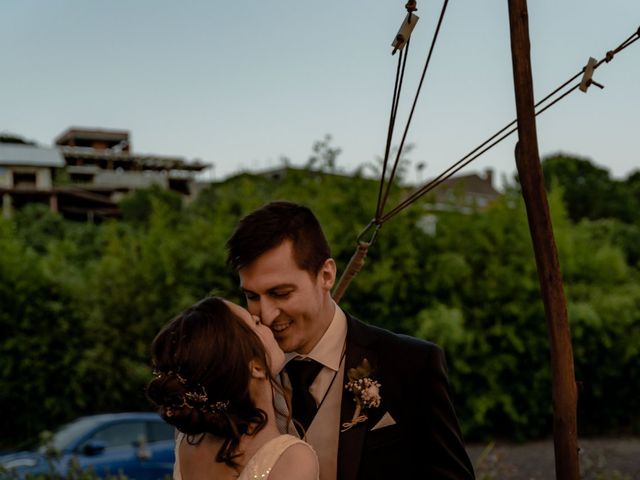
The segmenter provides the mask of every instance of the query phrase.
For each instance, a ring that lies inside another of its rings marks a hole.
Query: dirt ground
[[[470,444],[467,449],[475,467],[478,480],[555,480],[555,470],[553,440],[519,444],[512,444],[497,442],[493,444]],[[602,438],[598,439],[580,439],[579,444],[580,451],[579,455],[582,480],[640,480],[640,438]]]

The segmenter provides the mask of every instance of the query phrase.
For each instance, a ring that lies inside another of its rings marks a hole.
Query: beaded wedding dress
[[[302,440],[294,436],[287,434],[278,436],[267,442],[252,456],[238,478],[238,480],[267,480],[273,467],[286,449],[293,445],[300,443],[307,445],[309,448],[313,448]],[[182,433],[176,439],[176,459],[173,478],[176,480],[182,480],[179,468],[178,446],[184,437]]]

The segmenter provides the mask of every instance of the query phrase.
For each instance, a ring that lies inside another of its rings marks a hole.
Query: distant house
[[[426,213],[419,223],[419,227],[424,231],[430,234],[435,234],[439,214],[443,212],[453,212],[467,214],[487,208],[491,203],[501,197],[501,193],[493,187],[493,169],[487,169],[483,174],[473,173],[451,177],[443,181],[428,194],[419,200],[420,208]],[[292,175],[301,175],[318,176],[324,178],[338,177],[343,178],[354,178],[350,174],[335,172],[314,171],[309,169],[287,165],[269,169],[258,172],[243,172],[233,175],[220,183],[233,182],[246,177],[260,178],[268,182],[280,182]],[[379,178],[368,178],[360,179],[371,183],[372,202],[378,194],[379,184]],[[404,185],[399,188],[408,196],[421,186],[430,182],[425,182],[418,185]]]
[[[423,206],[425,213],[419,220],[417,225],[422,231],[431,236],[435,236],[437,232],[438,216],[443,212],[455,212],[465,214],[469,214],[475,211],[485,209],[502,195],[493,186],[493,169],[486,169],[483,175],[473,173],[457,176],[453,176],[445,180],[432,190]]]
[[[5,189],[32,190],[51,190],[53,185],[53,169],[65,167],[64,159],[57,149],[40,147],[26,144],[10,144],[0,144],[0,187]]]
[[[54,171],[64,167],[65,163],[61,153],[56,149],[39,147],[27,144],[0,143],[0,194],[2,198],[2,210],[4,216],[9,216],[13,208],[19,208],[28,203],[44,203],[49,205],[53,210],[57,210],[55,195],[53,184]]]
[[[493,173],[492,169],[486,169],[484,174],[472,173],[457,176],[453,176],[437,185],[431,192],[420,199],[417,206],[423,213],[417,221],[416,226],[426,234],[432,236],[436,236],[439,217],[447,212],[458,214],[469,214],[475,211],[487,209],[495,200],[501,197],[501,193],[493,187]],[[313,171],[303,168],[288,165],[257,172],[244,172],[231,176],[220,183],[234,182],[247,177],[254,178],[260,178],[268,182],[276,183],[284,180],[291,175],[302,175],[317,176],[321,178],[339,177],[348,179],[353,177],[344,173],[334,172]],[[379,179],[373,178],[367,178],[363,180],[371,183],[372,206],[378,194],[379,186]],[[428,185],[428,181],[417,185],[405,185],[401,187],[405,194],[409,195],[422,185]]]
[[[473,173],[451,177],[440,184],[432,191],[429,209],[439,211],[457,211],[463,213],[468,213],[476,209],[484,209],[502,195],[493,187],[493,169],[486,169],[483,176],[477,173]]]
[[[120,216],[118,202],[126,192],[155,185],[186,195],[192,194],[196,174],[210,166],[200,162],[188,162],[181,157],[173,157],[132,153],[129,132],[122,130],[109,130],[72,127],[66,130],[55,139],[56,148],[47,148],[30,145],[0,143],[0,189],[4,215],[8,216],[14,208],[20,208],[27,203],[45,203],[54,211],[59,212],[67,218],[79,220],[95,220]]]
[[[427,210],[446,211],[455,211],[467,214],[475,209],[484,209],[501,196],[500,192],[493,187],[493,169],[486,169],[484,174],[473,173],[450,177],[435,187],[430,194],[425,197],[426,200],[421,202]],[[283,180],[292,173],[298,174],[308,172],[308,169],[291,166],[283,166],[258,172],[242,172],[223,181],[227,182],[244,177],[258,177],[275,182]],[[319,174],[325,177],[351,177],[347,174],[336,172],[312,171],[312,174]],[[400,187],[409,194],[415,190],[419,185],[404,185]],[[370,178],[372,185],[372,190],[377,195],[378,178]]]

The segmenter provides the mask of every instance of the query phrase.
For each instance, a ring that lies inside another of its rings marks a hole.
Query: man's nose
[[[280,310],[271,299],[266,298],[260,300],[260,315],[261,323],[269,327],[273,322],[280,314]]]

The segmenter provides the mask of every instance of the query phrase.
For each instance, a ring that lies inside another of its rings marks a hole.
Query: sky
[[[294,165],[305,165],[315,142],[330,133],[333,145],[343,149],[336,162],[347,173],[383,154],[397,58],[391,55],[391,43],[405,15],[404,0],[302,2],[286,0],[227,2],[204,0],[171,1],[161,0],[3,0],[0,4],[0,43],[3,47],[0,80],[0,129],[48,145],[69,126],[130,130],[133,152],[177,156],[213,164],[206,177],[219,180],[239,171],[276,168],[285,156]],[[437,175],[515,117],[507,0],[450,0],[407,140],[414,145],[407,180],[420,181]],[[560,152],[590,159],[619,179],[640,166],[640,132],[637,115],[640,110],[640,40],[598,69],[594,77],[605,89],[590,88],[586,94],[577,91],[537,119],[539,149],[542,157]],[[640,0],[532,0],[528,1],[534,90],[537,100],[578,72],[591,56],[600,59],[640,27]],[[399,128],[404,126],[443,2],[418,1],[418,23],[413,33],[398,117]],[[513,137],[464,169],[464,173],[494,169],[497,187],[515,172]],[[416,167],[420,162],[427,166],[420,172]]]

